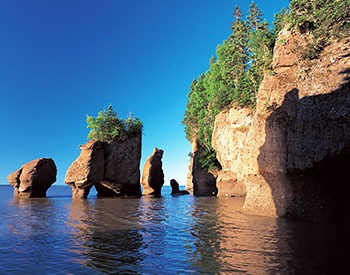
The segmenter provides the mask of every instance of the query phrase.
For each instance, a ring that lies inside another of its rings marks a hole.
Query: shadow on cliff
[[[271,114],[266,121],[265,129],[266,139],[264,144],[260,149],[258,160],[260,173],[270,186],[274,202],[279,216],[283,216],[316,221],[332,221],[349,222],[349,205],[346,201],[350,193],[348,173],[350,162],[350,67],[340,72],[344,77],[338,88],[330,93],[299,98],[299,89],[294,89],[287,93],[281,106],[273,110]]]

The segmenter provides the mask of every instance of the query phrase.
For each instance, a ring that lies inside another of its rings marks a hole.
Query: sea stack
[[[115,140],[111,142],[96,141],[92,140],[81,146],[80,145],[81,153],[68,169],[66,174],[65,183],[72,187],[72,195],[73,199],[86,199],[92,187],[95,186],[98,197],[134,196],[141,196],[140,175],[140,170],[139,168],[141,156],[141,132],[133,137],[126,140]]]
[[[95,185],[98,197],[113,197],[118,196],[139,197],[143,194],[141,193],[140,176],[141,145],[141,132],[140,132],[125,140],[116,139],[110,143],[106,142],[103,142],[104,154],[104,169],[103,180]]]
[[[14,197],[27,198],[35,198],[46,197],[46,192],[56,180],[57,170],[56,166],[54,162],[51,158],[40,158],[31,161],[25,164],[19,169],[9,175],[7,178],[10,184],[10,185],[14,187]]]
[[[162,162],[163,150],[159,149],[155,147],[153,152],[147,159],[144,166],[142,174],[141,183],[143,190],[143,195],[148,195],[161,196],[161,189],[164,183],[164,175],[162,167]]]
[[[175,196],[188,195],[190,194],[190,192],[186,190],[179,190],[179,186],[178,182],[174,179],[172,179],[171,178],[170,183],[172,190],[171,195]]]
[[[87,198],[89,192],[93,185],[98,183],[103,180],[104,164],[104,152],[102,143],[99,141],[90,141],[80,147],[81,152],[77,159],[73,162],[66,172],[65,183],[69,185],[72,189],[72,197],[75,199],[82,199]]]

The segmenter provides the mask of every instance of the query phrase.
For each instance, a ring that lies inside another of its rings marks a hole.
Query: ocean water
[[[244,200],[239,198],[194,197],[190,196],[174,197],[170,195],[170,187],[163,187],[161,198],[129,198],[105,199],[97,198],[93,192],[86,201],[75,201],[71,200],[71,189],[67,186],[54,186],[49,189],[47,198],[39,199],[14,199],[11,186],[0,186],[0,274],[350,274],[350,258],[349,246],[345,244],[349,237],[341,225],[322,224],[264,217],[247,216],[238,212]]]

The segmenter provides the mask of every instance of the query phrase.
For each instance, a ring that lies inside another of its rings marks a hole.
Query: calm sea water
[[[82,201],[71,201],[71,189],[67,186],[50,187],[47,199],[13,199],[12,188],[8,186],[0,186],[0,274],[349,274],[350,268],[349,246],[345,244],[346,236],[344,227],[340,226],[243,215],[238,211],[244,200],[236,198],[197,198],[192,196],[174,197],[170,196],[170,187],[163,187],[161,198],[120,199],[97,199],[95,194],[90,194],[89,199]]]

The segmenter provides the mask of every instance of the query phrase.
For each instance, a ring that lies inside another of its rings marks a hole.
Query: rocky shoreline
[[[346,168],[350,162],[350,89],[349,85],[350,65],[350,38],[345,38],[327,46],[317,60],[301,59],[300,48],[307,42],[307,34],[301,35],[289,30],[282,30],[275,46],[273,62],[273,72],[266,74],[258,92],[256,109],[232,107],[219,113],[216,118],[212,141],[222,168],[220,171],[205,171],[199,168],[196,157],[200,153],[196,141],[192,140],[193,156],[191,160],[185,192],[181,192],[173,181],[173,194],[186,194],[190,192],[196,196],[240,196],[246,198],[241,212],[254,215],[285,217],[316,221],[330,221],[349,220],[349,207],[345,199],[350,187],[346,181]],[[66,174],[65,183],[72,187],[72,199],[85,199],[94,185],[99,197],[129,196],[134,197],[145,195],[160,196],[164,180],[162,165],[163,150],[155,148],[147,160],[140,178],[141,134],[127,140],[110,142],[90,141],[80,147],[81,153],[68,169]],[[14,195],[20,197],[45,197],[47,189],[56,181],[57,169],[52,159],[38,159],[25,164],[18,170],[8,176],[8,181],[14,188]]]

